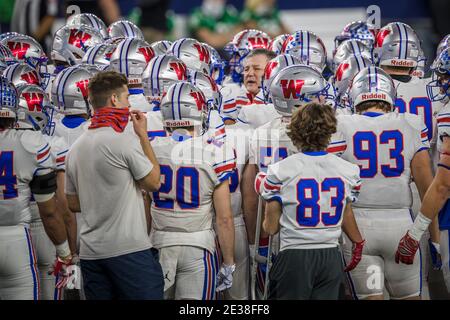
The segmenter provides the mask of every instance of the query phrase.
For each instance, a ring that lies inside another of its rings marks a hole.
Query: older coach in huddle
[[[89,128],[73,145],[66,159],[66,193],[70,209],[74,212],[81,212],[80,251],[81,267],[86,299],[162,299],[164,284],[162,270],[157,257],[157,250],[153,249],[148,236],[142,189],[149,192],[158,190],[160,185],[160,169],[147,136],[146,117],[140,111],[129,111],[127,78],[117,72],[101,72],[91,79],[89,85],[89,98],[94,111]],[[130,115],[133,128],[126,128]]]

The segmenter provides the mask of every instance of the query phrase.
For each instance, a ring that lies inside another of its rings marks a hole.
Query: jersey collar
[[[139,88],[129,88],[129,90],[128,90],[130,95],[144,94],[144,90]]]
[[[308,152],[302,152],[303,154],[311,156],[320,156],[328,154],[328,152],[326,151],[312,151]]]
[[[86,119],[80,116],[76,115],[72,115],[70,116],[66,116],[61,120],[62,124],[68,128],[72,129],[78,127],[83,123],[86,122]]]
[[[376,117],[384,115],[386,113],[378,112],[366,112],[361,115],[372,117]]]

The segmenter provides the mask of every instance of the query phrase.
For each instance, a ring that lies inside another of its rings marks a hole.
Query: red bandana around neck
[[[91,122],[89,129],[93,129],[103,127],[112,127],[115,131],[120,133],[123,132],[129,120],[129,108],[117,108],[105,107],[97,110],[92,117]]]

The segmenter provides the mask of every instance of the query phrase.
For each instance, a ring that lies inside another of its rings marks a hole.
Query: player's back
[[[271,121],[276,118],[280,117],[280,114],[276,110],[272,104],[252,104],[241,109],[238,116],[237,121],[247,124],[251,127],[255,129]]]
[[[427,127],[428,131],[428,140],[434,145],[436,141],[436,117],[443,105],[439,102],[433,102],[428,98],[426,86],[429,83],[430,79],[422,79],[412,76],[410,82],[402,82],[397,80],[393,80],[397,91],[397,95],[394,107],[400,113],[408,112],[419,116]]]
[[[286,124],[281,116],[269,122],[255,130],[251,139],[250,148],[249,163],[257,165],[260,171],[266,172],[269,164],[277,162],[287,157],[292,154],[297,152],[297,148],[293,144],[287,133],[287,122]]]
[[[230,183],[231,203],[234,217],[240,216],[242,213],[242,196],[240,187],[240,183],[242,178],[244,169],[249,157],[249,147],[251,132],[249,129],[245,129],[235,124],[234,125],[226,126],[226,138],[225,143],[227,143],[234,149],[236,156],[236,168],[230,178]]]
[[[66,116],[62,118],[55,120],[55,125],[54,136],[64,138],[67,144],[70,148],[81,135],[87,130],[89,121],[79,116]]]
[[[8,129],[0,132],[0,184],[2,187],[0,190],[0,226],[11,226],[23,224],[26,225],[30,223],[31,219],[31,212],[29,204],[32,193],[29,185],[38,170],[46,170],[39,165],[48,163],[52,156],[50,152],[50,145],[44,141],[41,133],[27,130],[20,130]]]
[[[337,116],[338,122],[337,132],[333,137],[329,148],[329,152],[342,153],[342,158],[360,166],[360,174],[362,181],[361,193],[355,207],[374,208],[410,208],[412,204],[412,199],[410,187],[411,175],[411,162],[416,153],[429,147],[426,128],[418,116],[406,113],[400,114],[393,112],[384,114],[372,112],[367,112],[362,115]]]
[[[283,204],[280,222],[281,228],[280,232],[281,250],[288,249],[305,249],[335,247],[338,243],[338,239],[341,234],[341,225],[345,206],[348,201],[353,202],[358,194],[360,183],[359,170],[357,166],[324,151],[314,152],[296,153],[283,160],[269,166],[268,174],[263,184],[263,197],[267,200],[277,200]]]
[[[215,141],[208,143],[208,136],[195,137],[182,141],[176,141],[173,137],[162,137],[153,141],[152,145],[160,167],[162,179],[162,183],[159,191],[152,194],[152,243],[157,247],[163,247],[173,245],[191,245],[203,247],[214,252],[214,232],[212,227],[213,215],[213,195],[215,187],[228,178],[230,173],[235,167],[235,159],[232,149],[225,153],[222,142]]]

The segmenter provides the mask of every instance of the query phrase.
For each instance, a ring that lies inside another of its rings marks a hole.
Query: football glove
[[[413,264],[414,259],[417,249],[418,251],[419,245],[419,241],[417,241],[410,236],[408,231],[400,241],[395,255],[395,262],[397,263],[401,262],[405,264]]]
[[[59,289],[63,288],[72,289],[80,289],[81,285],[81,275],[80,268],[78,265],[79,260],[77,256],[62,259],[59,257],[57,257],[52,267],[49,271],[48,274],[54,275],[58,280],[55,287]]]
[[[216,282],[217,283],[216,287],[216,291],[219,292],[228,289],[232,286],[233,277],[233,273],[235,270],[235,264],[231,265],[232,266],[223,264],[220,269],[217,275]]]
[[[344,272],[348,272],[354,269],[362,259],[362,254],[365,243],[365,240],[360,241],[362,242],[357,242],[353,243],[352,252],[352,258],[349,264],[345,267]]]

